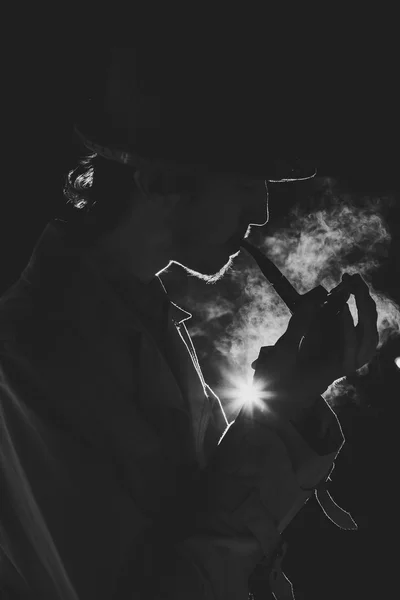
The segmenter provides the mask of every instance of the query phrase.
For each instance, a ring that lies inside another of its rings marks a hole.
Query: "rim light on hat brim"
[[[87,136],[74,125],[74,131],[86,148],[98,154],[107,159],[116,161],[122,164],[129,165],[139,169],[146,169],[153,167],[171,168],[177,172],[186,172],[190,169],[195,169],[204,168],[204,165],[194,164],[177,164],[166,159],[147,159],[132,152],[109,146],[105,146],[94,141]],[[272,179],[266,176],[263,178],[270,183],[286,183],[313,179],[317,174],[317,169],[314,167],[314,172],[306,176],[294,176],[293,173],[297,169],[291,169],[292,173],[277,179]]]

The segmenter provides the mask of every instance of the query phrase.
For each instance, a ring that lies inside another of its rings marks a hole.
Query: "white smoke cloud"
[[[223,316],[227,315],[232,314],[234,310],[234,306],[233,302],[219,295],[216,300],[212,303],[207,303],[197,306],[197,311],[203,323],[207,323],[216,319],[219,319]],[[199,335],[206,332],[199,327]]]
[[[283,229],[266,238],[264,248],[272,259],[294,285],[300,293],[304,293],[319,283],[332,288],[340,279],[341,274],[346,270],[349,274],[358,273],[369,275],[380,263],[380,259],[391,239],[381,214],[376,213],[379,203],[374,203],[365,209],[343,202],[329,208],[321,209],[309,214],[301,214],[299,206],[293,212],[293,221],[290,229]],[[355,254],[352,262],[351,253]]]
[[[262,248],[301,295],[320,284],[329,291],[341,282],[342,273],[360,273],[369,285],[371,295],[377,304],[379,337],[379,348],[391,336],[400,334],[400,308],[393,300],[372,288],[371,281],[372,273],[379,267],[383,256],[387,255],[391,238],[381,209],[392,201],[392,197],[363,199],[362,207],[356,204],[350,194],[335,194],[335,180],[326,178],[322,206],[307,213],[298,205],[290,215],[290,226],[275,231],[265,238]],[[192,336],[206,335],[213,340],[214,348],[222,357],[221,373],[233,372],[247,381],[254,374],[250,364],[258,357],[261,346],[273,345],[286,330],[290,316],[289,311],[263,276],[252,258],[247,257],[245,268],[232,268],[229,276],[241,291],[241,297],[234,303],[220,295],[216,301],[210,300],[204,306],[196,305],[196,312],[202,311],[203,322],[190,332]],[[324,396],[333,405],[334,398],[343,391],[343,383],[330,386]],[[223,329],[215,331],[215,320],[226,314],[231,314],[231,323]],[[348,304],[356,325],[357,309],[352,295]],[[214,390],[223,398],[223,388]],[[214,326],[214,332],[210,332],[209,326]]]

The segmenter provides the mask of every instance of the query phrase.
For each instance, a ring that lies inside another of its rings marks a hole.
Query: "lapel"
[[[172,302],[168,322],[165,346],[161,348],[142,324],[138,324],[146,334],[142,336],[141,355],[141,379],[142,387],[140,395],[141,407],[145,413],[151,415],[151,420],[158,425],[160,434],[167,440],[166,447],[174,448],[177,453],[186,452],[188,456],[193,457],[202,468],[205,464],[205,458],[203,445],[205,429],[211,416],[211,407],[207,396],[203,377],[195,355],[192,357],[189,337],[183,322],[192,316]]]
[[[27,343],[34,338],[38,344],[30,356],[53,398],[57,397],[61,411],[89,441],[107,447],[129,468],[129,464],[135,457],[153,455],[163,452],[176,463],[191,463],[204,464],[202,443],[204,424],[209,418],[210,409],[201,374],[194,364],[177,328],[192,315],[171,302],[168,324],[167,348],[162,348],[143,321],[116,295],[94,265],[78,256],[76,250],[66,247],[50,223],[46,228],[36,247],[35,252],[22,278],[33,285],[37,311],[33,310]]]

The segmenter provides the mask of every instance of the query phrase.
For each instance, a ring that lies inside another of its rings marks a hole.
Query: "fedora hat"
[[[262,57],[235,45],[213,47],[206,43],[190,45],[156,43],[150,39],[136,43],[135,47],[111,48],[97,53],[96,63],[92,67],[92,76],[81,94],[73,130],[87,148],[105,157],[140,169],[153,165],[177,171],[195,169],[237,173],[271,181],[294,181],[313,178],[316,174],[317,160],[303,157],[307,116],[298,109],[299,117],[288,106],[288,100],[293,94],[293,80],[289,94],[286,77],[277,78],[263,63]]]

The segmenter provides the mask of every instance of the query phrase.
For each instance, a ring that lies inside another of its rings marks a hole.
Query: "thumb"
[[[327,290],[323,286],[319,285],[308,292],[301,296],[300,303],[300,309],[310,303],[314,304],[318,303],[322,304],[325,300],[328,294]]]
[[[268,357],[269,355],[270,357],[274,350],[274,346],[272,344],[271,346],[267,346],[261,347],[258,358],[254,361],[251,364],[251,368],[255,370],[257,368],[258,364],[264,363],[268,361]]]

